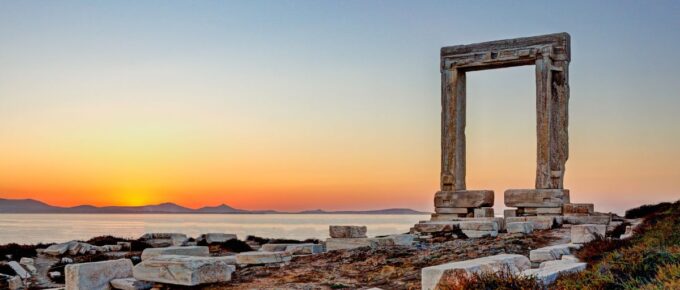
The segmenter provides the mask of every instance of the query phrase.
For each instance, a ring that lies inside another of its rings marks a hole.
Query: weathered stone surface
[[[319,244],[306,243],[302,244],[292,244],[287,246],[284,250],[284,251],[292,254],[293,255],[306,255],[322,253],[324,249],[323,245]]]
[[[16,275],[23,279],[27,279],[31,277],[31,276],[26,269],[23,268],[18,262],[14,261],[11,261],[6,264],[16,273]]]
[[[18,276],[14,276],[14,277],[8,279],[7,284],[7,288],[10,290],[14,290],[25,289],[24,284],[22,278]]]
[[[498,223],[492,220],[483,220],[481,221],[465,221],[453,222],[458,224],[458,227],[462,230],[486,231],[498,231],[499,227]]]
[[[484,207],[482,208],[476,208],[473,210],[475,219],[476,218],[493,217],[494,217],[494,209],[490,207]]]
[[[580,261],[576,256],[572,255],[562,255],[561,260],[564,260],[574,262],[580,262]]]
[[[121,251],[123,247],[121,246],[123,245],[105,245],[100,247],[103,252],[120,251]]]
[[[590,203],[567,203],[563,205],[563,209],[564,215],[588,215],[593,214],[594,210],[594,204]]]
[[[281,251],[280,252],[251,251],[253,252],[246,252],[240,253],[235,256],[238,264],[246,265],[265,264],[278,263],[282,263],[290,261],[292,257],[290,253]]]
[[[494,203],[494,192],[491,190],[460,190],[456,191],[440,191],[435,194],[435,207],[462,208],[468,208],[491,207]]]
[[[232,239],[237,239],[237,235],[236,234],[216,233],[205,233],[207,234],[203,234],[196,240],[199,241],[204,241],[208,244],[215,243],[222,243]]]
[[[135,279],[143,281],[150,281],[177,285],[192,286],[209,283],[224,282],[231,280],[231,276],[235,269],[233,257],[203,257],[172,255],[162,255],[143,261],[135,266],[133,272]]]
[[[185,234],[177,233],[147,233],[139,238],[140,240],[149,243],[153,247],[161,247],[178,246],[182,246],[188,239]]]
[[[19,264],[23,266],[29,273],[34,274],[38,271],[37,270],[34,263],[34,259],[26,257],[22,257],[20,260]]]
[[[576,216],[572,215],[570,216],[564,216],[564,223],[577,225],[578,224],[601,224],[605,225],[610,223],[612,218],[608,215],[602,215],[580,216]]]
[[[544,230],[551,229],[553,226],[558,224],[556,221],[555,217],[549,216],[528,216],[524,217],[509,217],[505,219],[505,223],[522,222],[532,222],[534,230]]]
[[[461,214],[465,215],[469,213],[469,209],[468,208],[464,208],[450,207],[449,208],[443,207],[436,207],[435,209],[435,213],[442,214],[456,214],[460,215]]]
[[[323,245],[310,243],[304,243],[300,244],[266,244],[262,245],[259,251],[270,252],[280,252],[284,251],[290,253],[294,255],[304,255],[315,254],[323,252]]]
[[[142,260],[146,260],[157,256],[164,255],[176,255],[193,256],[206,257],[210,256],[209,252],[209,248],[205,246],[196,246],[176,247],[172,247],[156,248],[148,248],[143,250],[141,257]]]
[[[517,215],[517,209],[505,209],[504,212],[504,218],[512,217],[516,217]]]
[[[498,255],[458,262],[449,263],[440,265],[423,268],[421,274],[421,285],[423,290],[429,290],[438,289],[439,282],[448,281],[456,278],[459,273],[470,274],[484,272],[495,272],[503,270],[508,270],[514,273],[518,273],[530,268],[530,261],[525,256],[513,254],[501,254]]]
[[[110,285],[110,281],[114,279],[131,277],[133,273],[133,267],[132,262],[128,259],[113,260],[97,262],[72,264],[66,265],[65,270],[65,274],[66,290],[91,289],[111,289]]]
[[[562,208],[560,207],[555,207],[553,208],[522,208],[518,209],[518,212],[520,216],[524,216],[524,215],[528,216],[543,215],[561,215],[562,213]]]
[[[495,237],[498,235],[498,231],[491,231],[473,230],[462,230],[463,235],[464,234],[469,238],[476,238],[491,237]]]
[[[433,213],[435,214],[431,214],[431,221],[453,221],[458,220],[462,218],[468,218],[468,216],[472,216],[473,215],[469,213],[467,214],[443,214]]]
[[[366,238],[367,226],[352,226],[331,225],[329,228],[330,238]]]
[[[377,238],[330,238],[326,240],[326,251],[353,249],[363,247],[367,247],[376,248],[383,247],[396,246],[399,240],[391,237],[381,237]]]
[[[153,288],[153,283],[146,281],[140,281],[134,278],[123,278],[119,279],[115,279],[110,282],[112,288],[116,289],[125,290],[147,290]]]
[[[131,242],[124,242],[121,241],[117,242],[117,245],[121,246],[121,249],[124,250],[130,250],[131,248]]]
[[[505,205],[511,207],[528,208],[535,207],[539,208],[556,207],[561,208],[565,203],[569,203],[569,190],[565,189],[511,189],[505,191],[504,195]]]
[[[576,244],[558,244],[560,245],[555,245],[541,248],[530,251],[530,257],[529,257],[532,262],[541,262],[560,259],[564,255],[571,255],[572,251],[577,250],[581,246]]]
[[[66,253],[69,249],[77,243],[79,243],[76,241],[72,241],[64,243],[56,244],[50,246],[43,251],[44,254],[55,256],[62,255]]]
[[[508,233],[518,233],[529,234],[533,232],[533,223],[529,222],[514,222],[506,224],[506,229]]]
[[[458,228],[458,223],[452,221],[448,222],[442,221],[434,221],[430,222],[422,222],[414,225],[414,229],[416,232],[423,233],[450,232]]]
[[[576,244],[580,244],[590,242],[598,237],[596,236],[605,237],[606,233],[606,225],[586,224],[580,225],[573,225],[571,228],[571,242]]]
[[[536,269],[529,269],[522,272],[521,275],[534,277],[545,285],[548,285],[552,283],[561,275],[578,272],[584,270],[587,264],[575,262],[559,260],[560,261],[552,261],[544,267],[542,263],[540,268]]]

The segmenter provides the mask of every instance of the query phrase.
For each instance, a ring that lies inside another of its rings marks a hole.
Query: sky
[[[403,207],[432,211],[434,193],[438,190],[440,162],[440,96],[439,49],[444,46],[568,31],[572,41],[572,61],[570,65],[570,157],[566,166],[565,188],[570,189],[572,202],[595,203],[596,210],[620,212],[643,203],[680,200],[680,2],[666,1],[440,1],[0,1],[0,198],[33,198],[55,205],[135,205],[171,202],[194,208],[225,203],[237,208],[290,210],[321,209],[334,210]],[[532,66],[468,73],[467,138],[467,189],[494,189],[497,211],[503,208],[503,190],[534,187],[536,151],[534,70]]]

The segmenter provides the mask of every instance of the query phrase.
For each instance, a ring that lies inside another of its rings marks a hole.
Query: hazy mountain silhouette
[[[214,206],[207,206],[197,209],[193,209],[185,207],[172,203],[163,203],[155,205],[133,206],[108,206],[98,207],[90,205],[82,205],[71,207],[65,207],[53,206],[40,201],[29,199],[4,199],[0,198],[0,213],[66,213],[89,214],[149,214],[153,213],[160,214],[188,214],[192,213],[197,214],[429,214],[409,209],[394,208],[390,209],[359,211],[336,211],[312,210],[297,212],[283,212],[272,210],[252,210],[237,209],[225,204]]]

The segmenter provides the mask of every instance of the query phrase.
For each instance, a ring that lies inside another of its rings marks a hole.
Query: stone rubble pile
[[[111,245],[97,246],[82,242],[76,241],[70,241],[64,243],[56,244],[52,245],[47,248],[43,250],[43,253],[48,255],[57,256],[68,254],[72,256],[79,255],[101,253],[114,251],[118,251],[122,250],[122,245]]]

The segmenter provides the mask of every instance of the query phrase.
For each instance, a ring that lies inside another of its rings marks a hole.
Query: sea
[[[327,238],[329,225],[367,225],[369,236],[405,233],[418,221],[430,219],[428,215],[380,215],[358,214],[0,214],[0,244],[14,243],[25,244],[64,242],[72,240],[86,240],[96,236],[109,235],[135,239],[148,232],[174,232],[183,233],[191,237],[196,237],[204,233],[234,233],[242,240],[249,235],[270,238],[281,238],[302,240],[310,238],[321,239]]]

